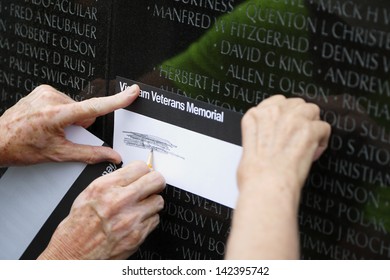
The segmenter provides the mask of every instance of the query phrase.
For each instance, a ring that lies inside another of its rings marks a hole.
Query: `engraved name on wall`
[[[199,32],[199,36],[184,47],[180,46],[173,55],[159,58],[151,68],[152,74],[144,75],[156,86],[236,111],[243,112],[277,92],[292,97],[301,97],[320,106],[322,118],[332,125],[332,134],[326,154],[313,166],[304,189],[298,221],[300,225],[302,258],[349,259],[390,259],[389,219],[390,153],[389,113],[390,81],[389,69],[390,55],[390,5],[384,1],[291,0],[211,1],[162,1],[149,0],[144,5],[138,4],[138,9],[145,12],[156,27],[159,23],[183,36],[185,42],[186,33]],[[167,41],[155,42],[152,47],[164,49],[172,43],[167,35]],[[227,240],[222,233],[219,237],[221,244]],[[204,247],[207,257],[213,258],[208,249]],[[168,200],[180,203],[170,194]],[[185,256],[179,252],[176,256],[180,258]],[[218,219],[226,223],[221,214]]]
[[[7,108],[12,105],[40,84],[47,83],[66,93],[75,100],[81,100],[98,93],[100,89],[96,88],[94,80],[104,78],[104,69],[107,50],[106,40],[108,33],[108,26],[104,23],[109,13],[109,3],[102,1],[35,0],[17,1],[2,1],[0,3],[0,47],[1,51],[0,84],[2,85],[0,114]]]

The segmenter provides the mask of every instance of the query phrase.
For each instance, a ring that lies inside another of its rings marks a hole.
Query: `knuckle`
[[[45,92],[50,92],[57,91],[51,86],[46,84],[42,84],[38,86],[37,86],[35,90],[38,92],[42,93]]]
[[[274,99],[276,98],[281,99],[286,99],[286,97],[282,94],[277,94],[273,95],[272,97],[269,97]]]
[[[258,110],[259,112],[259,108],[257,107],[253,107],[249,109],[244,116],[244,118],[252,118],[256,117],[257,113]]]
[[[96,200],[100,199],[105,191],[106,187],[104,183],[102,183],[99,179],[103,178],[101,177],[91,183],[85,190],[85,192],[87,192],[90,199],[92,200]]]
[[[165,202],[165,201],[161,195],[157,195],[156,201],[157,199],[156,205],[158,205],[158,209],[161,210],[164,208]]]
[[[137,160],[132,162],[128,165],[127,164],[127,168],[132,170],[138,173],[144,174],[149,173],[150,170],[146,163],[142,161]]]
[[[242,118],[241,122],[241,126],[245,128],[250,127],[254,121],[255,121],[257,117],[257,113],[258,109],[254,107],[253,107],[246,112]]]
[[[138,160],[136,160],[135,162],[134,160],[134,165],[135,167],[140,169],[143,170],[149,170],[148,166],[147,166],[146,162]]]
[[[282,109],[280,105],[273,105],[275,106],[270,106],[266,108],[267,114],[267,115],[272,116],[279,116],[281,115],[283,110]]]
[[[154,218],[154,220],[151,226],[151,230],[153,230],[157,227],[160,222],[160,215],[158,214],[156,214]]]
[[[160,215],[158,214],[156,214],[149,218],[149,222],[148,220],[146,227],[147,227],[146,231],[147,230],[146,234],[149,234],[151,232],[159,225],[160,221]]]
[[[286,101],[289,101],[298,103],[302,104],[306,104],[306,102],[303,98],[299,97],[289,97],[291,98],[286,98]]]
[[[36,92],[41,98],[45,98],[48,99],[56,95],[57,94],[59,94],[57,90],[51,86],[49,85],[44,84],[42,85],[41,85],[36,88]]]
[[[162,175],[162,174],[156,171],[152,171],[150,174],[151,180],[152,181],[157,185],[160,186],[165,187],[166,183],[165,179]]]
[[[330,135],[332,131],[332,127],[328,122],[324,122],[324,125],[327,127],[325,129],[327,130],[327,134]]]
[[[133,230],[131,233],[131,237],[134,241],[134,242],[138,244],[142,242],[143,240],[143,232],[142,234],[141,230]]]
[[[317,104],[311,103],[307,103],[311,108],[316,115],[319,115],[320,113],[320,108]]]
[[[97,155],[96,152],[89,152],[91,153],[87,153],[85,159],[84,158],[85,163],[89,164],[93,164],[96,163],[97,159]]]
[[[93,97],[95,98],[88,99],[85,104],[87,112],[91,114],[91,115],[95,115],[99,113],[100,111],[100,103],[97,98]]]

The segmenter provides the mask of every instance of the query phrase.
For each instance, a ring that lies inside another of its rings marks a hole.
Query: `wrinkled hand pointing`
[[[66,161],[79,161],[89,163],[108,161],[119,163],[121,159],[120,155],[109,147],[96,147],[72,143],[65,138],[64,128],[71,125],[90,126],[98,117],[127,106],[135,100],[139,93],[139,87],[135,85],[120,93],[113,96],[89,99],[81,102],[76,102],[66,95],[47,85],[41,85],[5,112],[0,119],[0,130],[2,134],[0,141],[0,166],[25,165],[53,161],[61,162]]]

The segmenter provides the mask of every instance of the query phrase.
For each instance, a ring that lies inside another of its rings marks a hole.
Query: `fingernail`
[[[126,88],[124,92],[125,92],[130,95],[132,96],[135,95],[139,95],[139,86],[135,84],[131,86]]]

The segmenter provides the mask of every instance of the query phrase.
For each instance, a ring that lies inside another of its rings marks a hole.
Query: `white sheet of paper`
[[[242,147],[170,124],[123,109],[115,111],[114,140],[114,149],[121,154],[124,164],[137,160],[147,161],[150,150],[149,145],[169,149],[168,154],[157,150],[153,152],[154,158],[153,167],[165,177],[167,183],[224,205],[234,208],[238,194],[236,183],[236,171],[241,155]],[[134,141],[130,145],[125,142],[130,138]]]
[[[86,166],[84,163],[75,163],[48,163],[22,167],[10,167],[0,180],[0,259],[19,259],[27,247],[43,225],[47,219]],[[86,130],[80,127],[71,126],[65,130],[67,138],[75,143],[100,146],[104,143],[101,140]]]

